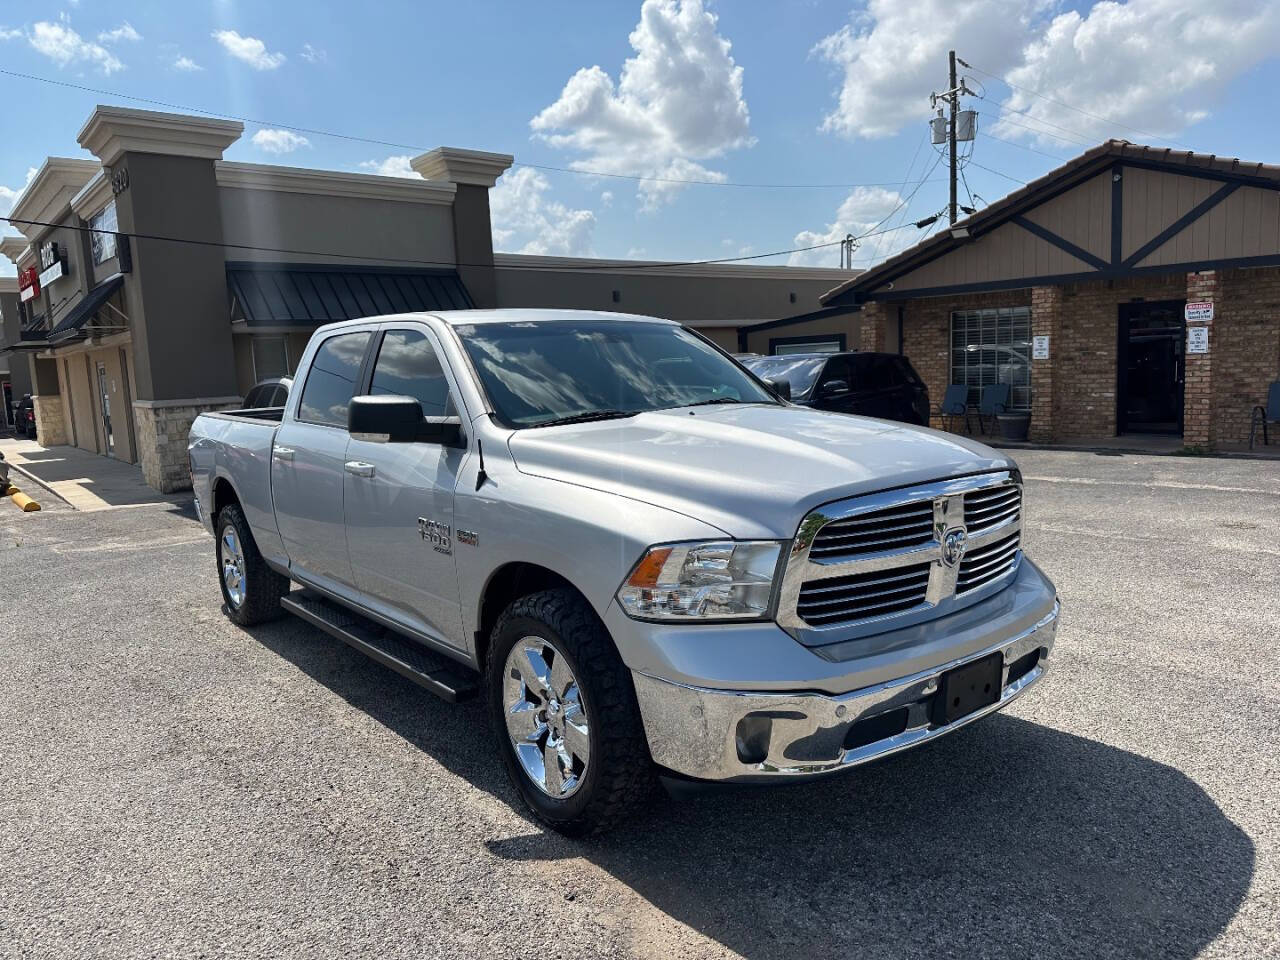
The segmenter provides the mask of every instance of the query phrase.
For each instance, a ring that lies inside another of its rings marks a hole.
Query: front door
[[[348,548],[355,582],[365,604],[378,613],[431,638],[456,646],[462,635],[461,612],[455,559],[454,490],[465,450],[428,443],[380,443],[352,438],[346,450],[344,506]],[[450,381],[442,365],[437,343],[427,330],[387,329],[377,350],[369,385],[369,394],[411,396],[419,400],[425,416],[440,417],[454,412]]]
[[[1184,312],[1185,300],[1121,304],[1119,310],[1117,425],[1119,433],[1141,433],[1180,434],[1182,430],[1185,332]]]
[[[110,400],[109,380],[106,368],[103,363],[97,362],[97,381],[103,430],[107,456],[114,456],[114,441],[112,427]]]
[[[271,485],[278,528],[292,569],[301,579],[341,594],[350,594],[354,583],[347,548],[343,516],[344,465],[349,441],[347,418],[349,403],[358,386],[365,355],[372,333],[368,330],[330,335],[316,350],[297,404],[289,406],[277,432],[272,452]]]

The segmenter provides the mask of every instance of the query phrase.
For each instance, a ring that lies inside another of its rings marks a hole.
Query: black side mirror
[[[378,395],[354,397],[350,402],[348,416],[348,431],[354,439],[385,443],[405,443],[416,442],[433,443],[445,446],[458,446],[462,440],[461,421],[457,416],[424,418],[419,401],[412,397]]]
[[[830,398],[844,395],[850,392],[850,386],[847,381],[840,379],[834,379],[823,382],[819,391],[821,396],[825,398]]]
[[[788,380],[777,378],[770,378],[765,381],[768,386],[777,396],[786,401],[790,401],[792,397],[791,385]]]

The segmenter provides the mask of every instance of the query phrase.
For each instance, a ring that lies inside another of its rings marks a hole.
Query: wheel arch
[[[565,576],[545,566],[530,561],[511,561],[500,566],[491,573],[480,594],[477,612],[475,640],[475,653],[477,666],[484,671],[493,627],[504,610],[514,601],[530,594],[549,589],[568,589],[580,596],[589,606],[594,607],[584,593]]]

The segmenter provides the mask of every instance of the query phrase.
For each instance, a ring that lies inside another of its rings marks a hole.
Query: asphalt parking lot
[[[905,957],[1280,957],[1280,462],[1026,452],[1028,550],[1059,586],[1065,618],[1047,679],[1008,711],[922,749],[812,785],[661,802],[625,829],[593,843],[568,842],[525,819],[505,779],[478,706],[450,707],[301,622],[287,620],[243,632],[222,616],[211,543],[190,515],[170,504],[81,514],[56,504],[27,516],[0,501],[0,957]]]

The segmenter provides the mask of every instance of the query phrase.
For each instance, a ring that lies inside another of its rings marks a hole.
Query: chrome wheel
[[[503,703],[506,728],[514,750],[526,775],[543,792],[556,799],[564,799],[575,793],[581,785],[590,761],[590,745],[588,716],[578,683],[565,657],[551,641],[530,635],[518,641],[508,654],[504,670]]]
[[[246,596],[245,577],[245,561],[242,546],[234,527],[228,524],[223,530],[219,542],[219,558],[223,581],[229,601],[237,609],[243,605]]]

